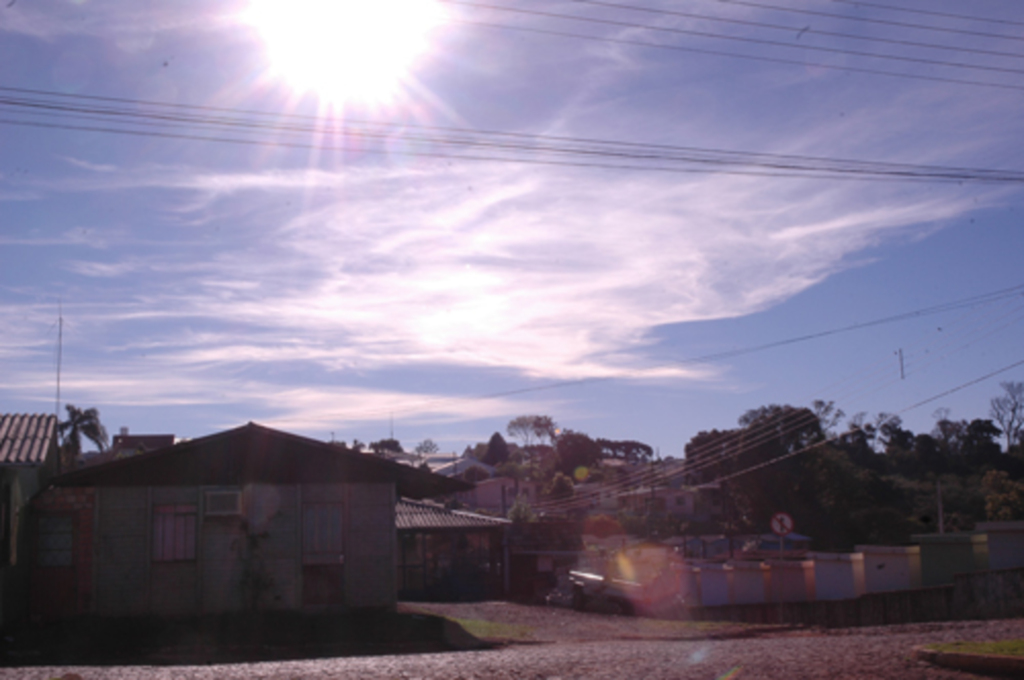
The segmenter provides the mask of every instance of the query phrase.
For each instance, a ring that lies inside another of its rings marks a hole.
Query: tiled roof
[[[419,529],[453,529],[476,528],[494,528],[510,524],[508,520],[460,510],[449,510],[440,505],[434,503],[408,500],[402,497],[396,505],[396,526],[398,530]]]
[[[29,414],[0,414],[0,464],[11,465],[40,465],[44,463],[52,443],[56,440],[57,418],[53,415]]]

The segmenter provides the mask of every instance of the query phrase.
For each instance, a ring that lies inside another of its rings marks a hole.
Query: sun
[[[350,103],[382,103],[391,99],[399,92],[413,65],[427,50],[429,33],[444,20],[444,14],[437,0],[252,0],[244,18],[259,31],[264,40],[274,75],[283,79],[296,90],[313,93],[326,102],[335,105]]]

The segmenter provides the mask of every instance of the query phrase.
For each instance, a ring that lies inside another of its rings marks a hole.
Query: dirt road
[[[756,631],[754,636],[725,639],[701,639],[700,635],[665,633],[664,627],[651,627],[636,619],[603,617],[541,608],[521,608],[514,605],[444,605],[445,613],[466,620],[489,616],[498,631],[513,631],[525,641],[487,651],[435,654],[322,659],[299,661],[201,666],[143,667],[0,668],[0,678],[47,680],[76,672],[82,679],[145,680],[188,678],[198,680],[285,680],[337,678],[468,679],[519,679],[588,678],[616,680],[659,678],[800,680],[818,678],[849,678],[907,680],[930,678],[971,678],[968,674],[937,669],[910,658],[913,646],[938,641],[1024,638],[1024,620],[946,623],[824,631],[802,630]],[[530,628],[538,631],[533,642],[526,641]]]

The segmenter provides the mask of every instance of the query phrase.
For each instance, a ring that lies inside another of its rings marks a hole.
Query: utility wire
[[[824,17],[894,27],[987,38],[1020,41],[1024,41],[1024,37],[1003,34],[991,33],[963,29],[949,28],[866,17],[790,7],[744,0],[717,0],[715,1],[733,5],[761,9],[766,9],[803,15]]]
[[[458,23],[501,30],[508,30],[600,42],[734,58],[764,62],[800,66],[806,68],[817,68],[899,78],[1019,91],[1024,90],[1024,86],[1020,85],[937,76],[889,71],[871,68],[840,65],[761,55],[745,54],[720,50],[663,44],[620,38],[610,38],[546,29],[468,20],[453,20]]]
[[[911,47],[971,53],[992,56],[1015,58],[1024,58],[1024,54],[964,46],[914,41],[910,40],[824,30],[808,26],[796,26],[720,16],[632,5],[594,0],[573,0],[575,4],[581,4],[658,15],[703,20],[705,21],[781,31],[799,36],[803,34],[879,43]],[[445,2],[454,2],[457,0],[441,0]],[[472,4],[467,1],[459,4]]]
[[[928,404],[1001,374],[1020,366],[1024,366],[1024,360],[1020,360],[962,384],[906,407],[891,416],[887,421],[890,422],[899,415]],[[835,441],[849,433],[844,433],[806,447],[727,475],[715,479],[712,483],[720,483],[775,464]]]
[[[169,110],[162,107],[140,108],[142,101],[127,109],[125,102],[95,104],[44,95],[25,96],[19,93],[0,96],[0,106],[41,115],[93,121],[109,119],[137,126],[192,127],[238,130],[251,134],[311,134],[323,139],[390,140],[398,132],[405,141],[420,145],[401,153],[432,157],[571,165],[575,166],[698,172],[703,169],[648,165],[652,162],[705,166],[712,172],[805,176],[942,181],[977,180],[1024,183],[1023,172],[975,168],[862,161],[836,158],[732,151],[706,148],[629,143],[618,141],[486,132],[426,128],[419,132],[394,127],[344,125],[338,129],[284,116],[277,122],[189,110]],[[49,123],[4,118],[1,122],[50,128],[202,140],[369,153],[381,152],[371,147],[332,146],[321,141],[317,143],[226,137],[160,131]],[[475,156],[439,153],[436,148],[480,149],[517,156]],[[617,161],[610,163],[552,161],[543,157],[548,154]],[[753,171],[735,171],[737,167],[757,168]],[[541,158],[519,154],[541,154]],[[623,165],[623,161],[645,165]],[[1,93],[15,88],[0,88]]]
[[[770,418],[755,427],[746,427],[741,433],[732,435],[723,432],[723,442],[713,441],[687,450],[685,459],[673,465],[664,464],[657,470],[641,469],[597,490],[584,490],[572,499],[545,501],[534,505],[538,510],[553,511],[581,507],[590,503],[595,497],[633,493],[637,486],[667,484],[683,475],[690,476],[715,468],[752,451],[762,444],[780,436],[792,435],[818,421],[818,415],[807,409],[802,409],[795,418],[776,419]],[[728,447],[727,455],[715,455],[724,445]],[[879,423],[891,422],[897,415],[892,415]],[[836,396],[832,399],[833,403],[847,397]],[[847,436],[852,431],[858,431],[859,427],[837,437]],[[1020,311],[1019,305],[1015,311]]]
[[[831,2],[851,5],[855,7],[869,7],[889,11],[962,20],[990,23],[1000,25],[1024,26],[1024,22],[998,18],[992,18],[930,10],[915,9],[859,0],[831,0]],[[578,2],[585,0],[574,0]]]
[[[637,29],[750,44],[860,57],[871,58],[909,63],[1019,75],[1024,74],[1024,69],[981,65],[960,62],[952,62],[925,58],[868,52],[838,48],[788,42],[680,28],[655,26],[647,24],[639,24],[615,20],[580,16],[546,11],[532,10],[458,0],[444,0],[449,3],[520,14],[625,28]]]
[[[923,42],[910,40],[824,30],[809,26],[798,26],[673,10],[662,9],[596,0],[573,0],[575,4],[581,4],[658,15],[702,20],[712,22],[781,31],[799,36],[803,34],[879,43],[911,47],[951,51],[1012,58],[1024,58],[1024,54],[957,45]],[[453,2],[456,0],[441,0],[445,2]],[[472,4],[467,1],[459,4]]]

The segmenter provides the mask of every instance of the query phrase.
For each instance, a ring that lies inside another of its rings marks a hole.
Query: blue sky
[[[249,2],[19,1],[0,8],[0,64],[0,147],[0,412],[47,412],[54,408],[58,308],[64,317],[62,401],[98,408],[108,428],[194,437],[252,421],[319,438],[371,441],[393,434],[409,447],[428,436],[450,451],[484,440],[518,414],[541,413],[595,437],[638,439],[676,457],[697,430],[732,426],[744,410],[766,404],[833,400],[848,413],[896,412],[1021,360],[1024,299],[1019,295],[727,358],[691,360],[941,305],[1024,284],[1021,183],[780,176],[763,167],[730,166],[738,175],[691,164],[682,172],[600,167],[590,157],[572,156],[575,165],[518,162],[551,159],[536,149],[507,162],[493,147],[453,151],[431,136],[438,128],[515,133],[553,145],[552,136],[831,159],[1020,171],[1024,6],[993,0],[970,3],[892,0],[891,8],[816,0],[738,3],[642,1],[649,13],[577,2],[495,4],[618,23],[592,23],[443,2],[415,41],[405,32],[423,2],[392,7],[384,19],[332,17],[318,3],[292,4],[277,24],[308,12],[314,26],[355,26],[329,74],[288,71],[273,56],[316,40],[317,28],[270,52],[270,28],[255,23]],[[282,123],[318,118],[330,127],[381,125],[384,135],[333,150],[323,134],[215,131],[197,124],[173,128],[174,138],[83,129],[144,130],[109,115],[72,118],[10,102],[21,96],[79,105],[115,97],[126,111],[152,111],[146,102],[201,107]],[[1024,380],[1019,367],[902,414],[913,430],[929,430],[939,406],[956,418],[985,417],[1000,380]],[[382,67],[399,45],[418,49],[398,74]],[[232,144],[196,138],[227,136],[257,142]]]

